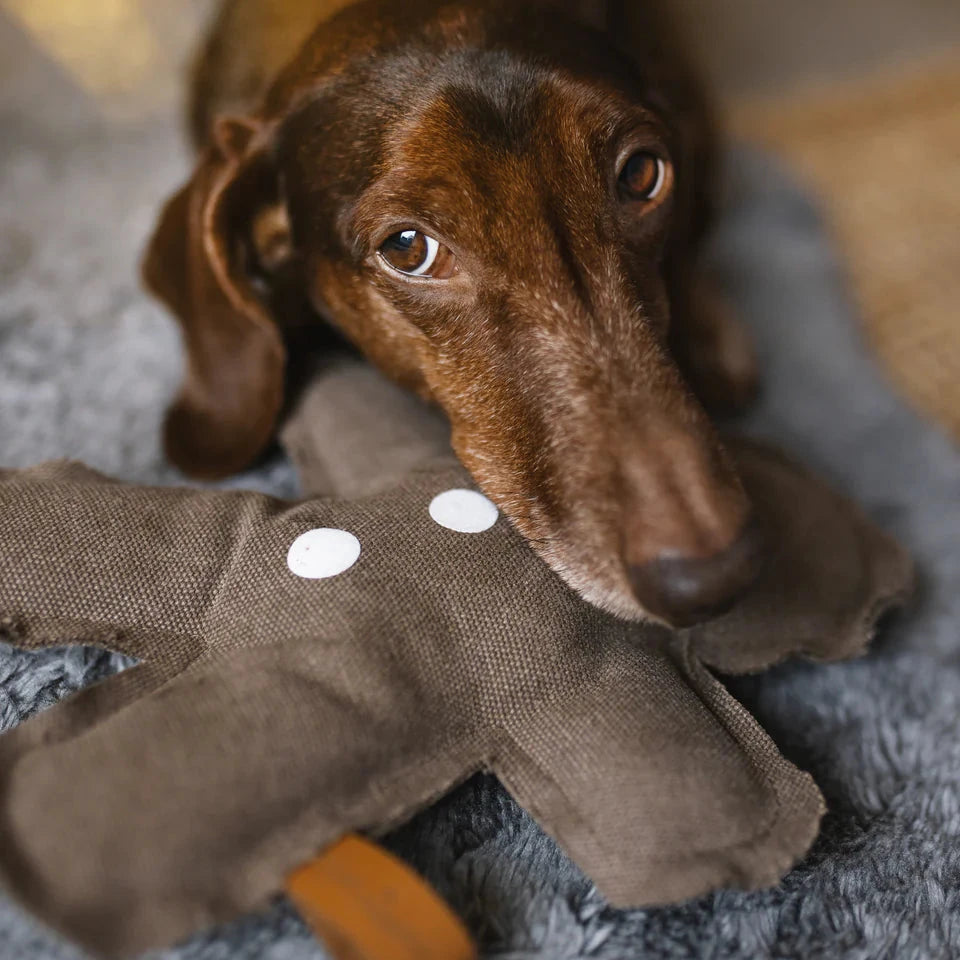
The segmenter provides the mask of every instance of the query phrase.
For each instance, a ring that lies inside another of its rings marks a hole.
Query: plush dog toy
[[[811,777],[795,768],[708,670],[754,671],[795,652],[829,659],[860,653],[880,612],[904,597],[911,571],[904,553],[849,504],[771,449],[744,440],[730,446],[775,550],[760,581],[733,611],[715,622],[681,633],[615,619],[580,600],[478,492],[450,453],[443,425],[361,363],[345,362],[322,371],[302,399],[283,436],[316,499],[287,504],[256,493],[126,486],[69,461],[0,473],[0,637],[23,648],[82,642],[130,654],[141,663],[59,704],[0,738],[0,880],[16,898],[54,927],[100,954],[123,955],[169,942],[264,904],[297,866],[352,831],[387,832],[477,770],[492,770],[615,904],[671,902],[726,885],[753,887],[773,882],[810,846],[824,805]]]

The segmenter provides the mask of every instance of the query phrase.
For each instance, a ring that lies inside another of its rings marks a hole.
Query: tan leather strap
[[[476,960],[476,948],[461,922],[428,884],[401,861],[373,842],[357,835],[349,835],[288,876],[286,891],[308,924],[338,960]]]

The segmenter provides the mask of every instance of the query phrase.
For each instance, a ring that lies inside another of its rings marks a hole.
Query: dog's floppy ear
[[[247,467],[269,441],[283,400],[285,352],[279,328],[272,317],[262,282],[258,283],[256,255],[251,243],[258,217],[281,208],[263,127],[254,120],[223,118],[218,123],[189,183],[167,203],[143,261],[143,276],[148,287],[175,313],[181,324],[187,356],[187,372],[179,394],[168,412],[164,429],[165,449],[170,460],[191,476],[218,479]]]

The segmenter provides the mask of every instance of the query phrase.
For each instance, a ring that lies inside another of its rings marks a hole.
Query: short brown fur
[[[216,478],[246,467],[272,439],[283,403],[285,372],[298,332],[319,322],[331,323],[391,377],[441,406],[450,420],[455,449],[479,484],[557,572],[588,600],[621,615],[682,623],[700,619],[732,600],[756,571],[757,553],[745,491],[703,407],[739,409],[754,392],[755,372],[750,342],[704,281],[696,263],[699,243],[712,218],[715,172],[713,132],[704,98],[665,21],[649,2],[518,3],[514,0],[384,2],[226,0],[197,62],[190,124],[200,152],[195,174],[165,210],[145,263],[146,280],[182,320],[188,355],[188,377],[165,425],[170,458],[193,476]],[[458,272],[442,281],[398,277],[376,252],[388,235],[414,228],[441,240],[457,259]],[[666,160],[671,186],[657,203],[624,202],[616,176],[629,151],[648,151]]]

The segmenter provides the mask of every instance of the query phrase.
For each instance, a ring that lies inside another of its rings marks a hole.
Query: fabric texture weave
[[[442,425],[363,365],[346,361],[319,372],[283,434],[304,475],[303,488],[328,495],[290,504],[253,492],[126,486],[67,460],[0,474],[0,639],[25,648],[84,642],[136,657],[141,663],[41,714],[0,738],[0,878],[15,896],[50,924],[98,953],[121,955],[160,945],[267,903],[291,869],[348,831],[387,832],[476,771],[493,771],[615,904],[634,906],[680,900],[720,886],[756,887],[774,882],[811,844],[824,808],[812,778],[785,760],[756,722],[702,665],[743,673],[763,668],[795,652],[828,659],[860,653],[880,612],[903,599],[911,579],[907,555],[850,504],[765,445],[731,438],[730,447],[775,549],[762,579],[735,609],[715,623],[676,635],[659,626],[630,624],[601,613],[573,594],[502,519],[482,534],[461,534],[434,523],[427,508],[436,494],[472,485],[447,448]],[[299,535],[321,527],[347,530],[362,544],[359,561],[339,576],[314,581],[293,576],[284,559]]]

